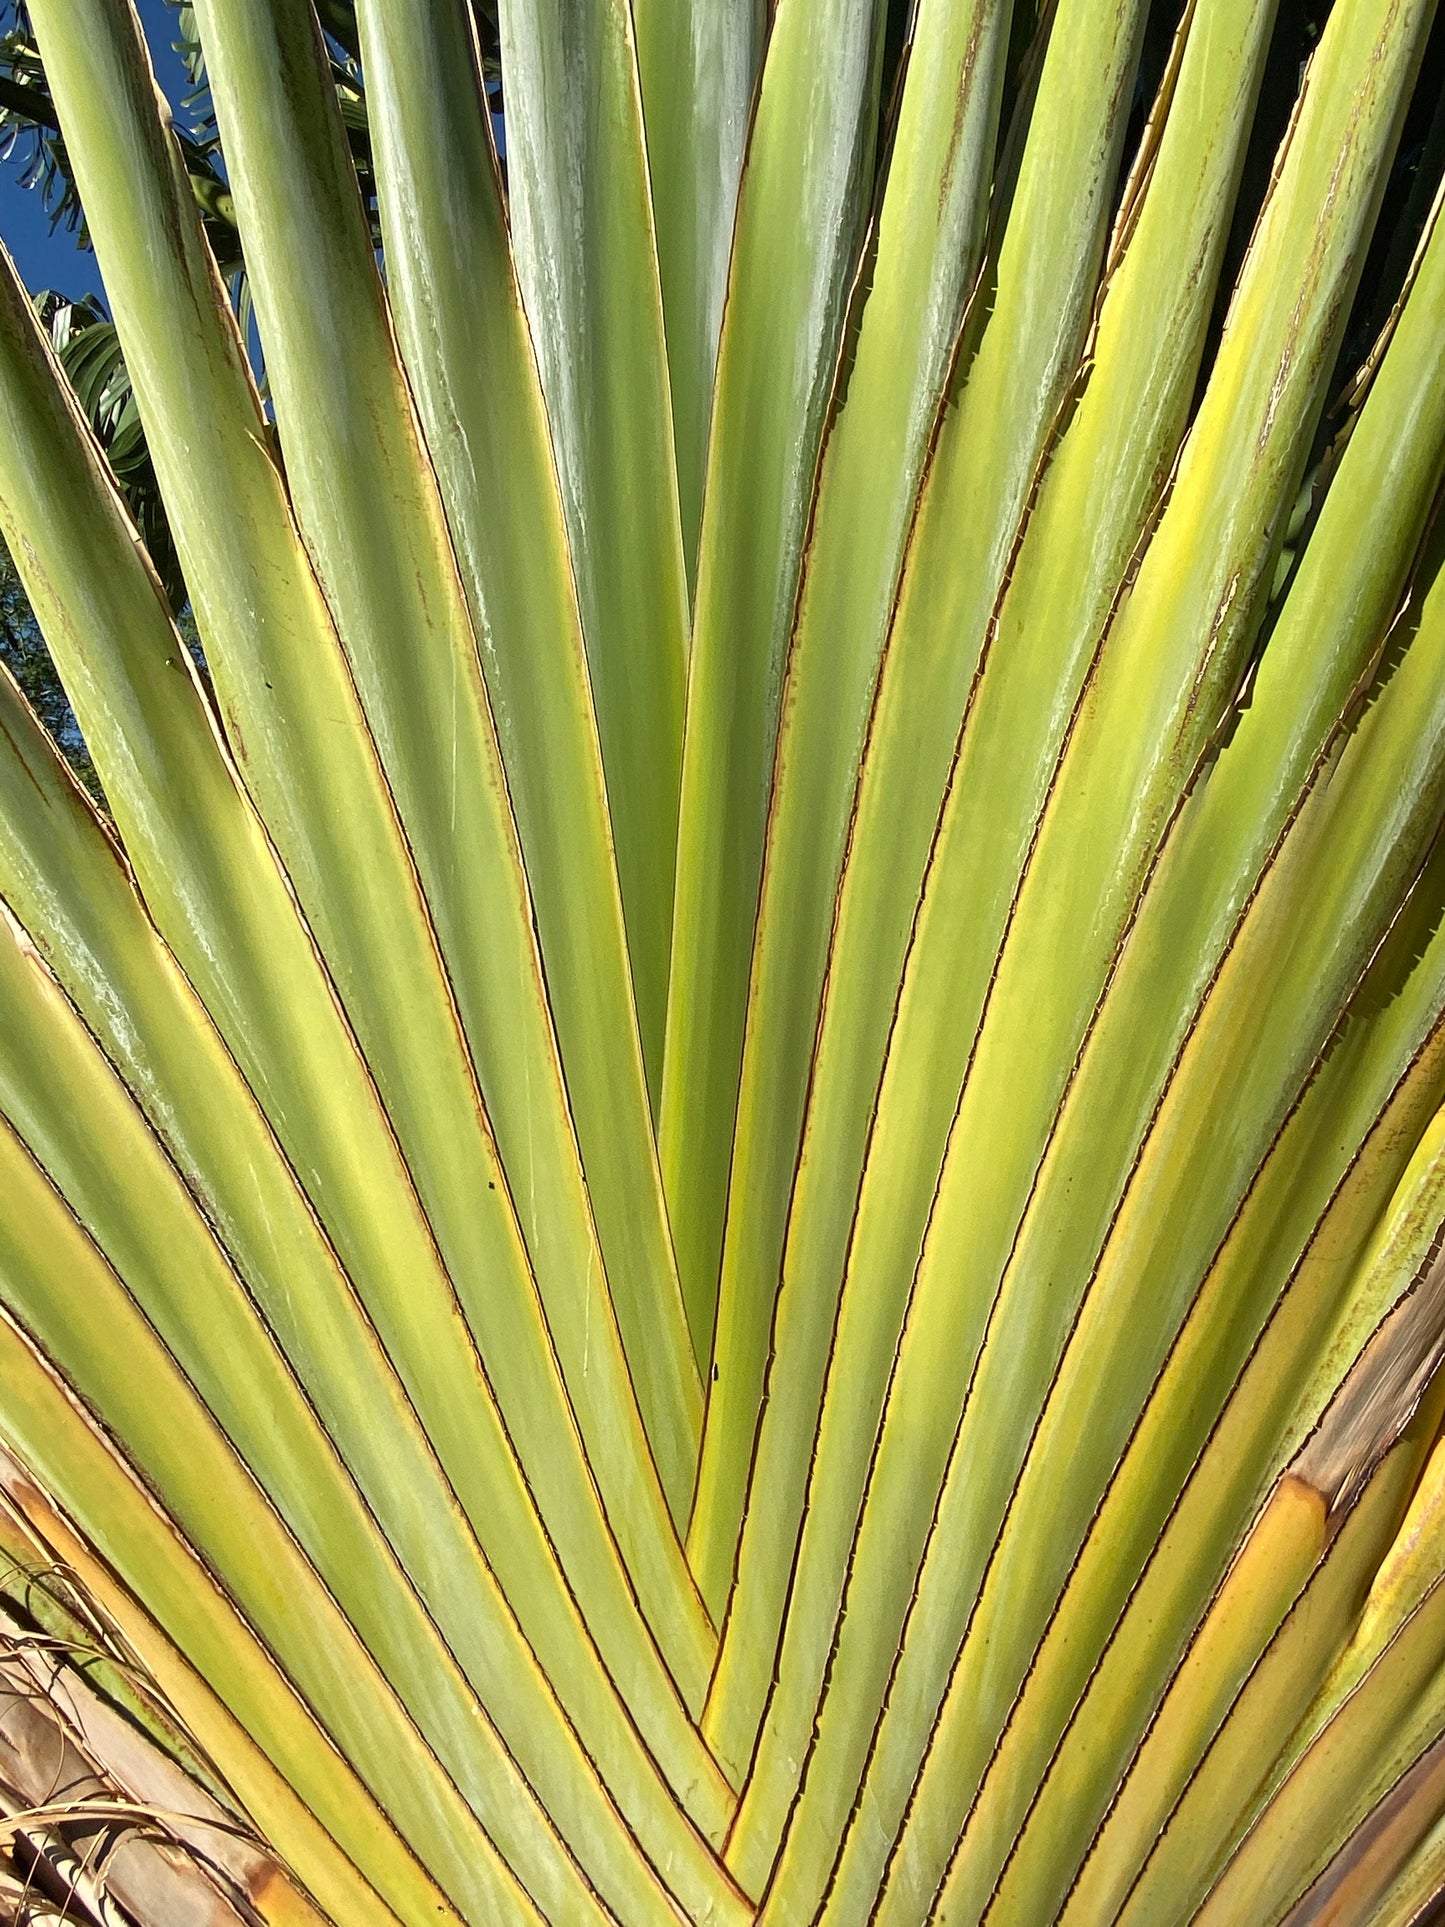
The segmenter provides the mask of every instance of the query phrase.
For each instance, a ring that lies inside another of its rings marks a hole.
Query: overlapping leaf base
[[[163,1927],[752,1927],[1406,1927],[1432,1919],[1445,1885],[1445,530],[1435,513],[1445,471],[1445,54],[1429,0],[1334,0],[1310,54],[1271,0],[917,1],[812,0],[499,0],[506,175],[496,156],[473,0],[195,1],[225,176],[175,141],[129,0],[28,0],[136,409],[124,449],[159,489],[150,560],[82,404],[8,263],[0,263],[0,520],[106,796],[99,810],[6,676],[0,685],[0,1823],[11,1915]],[[212,243],[226,230],[265,361],[264,405]],[[183,589],[205,654],[198,668],[171,616]]]

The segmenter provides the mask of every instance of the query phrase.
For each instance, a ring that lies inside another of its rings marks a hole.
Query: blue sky
[[[52,236],[49,219],[38,192],[20,187],[20,166],[14,161],[0,165],[0,233],[29,289],[53,288],[73,298],[100,289],[94,257],[78,248],[75,236],[62,225]],[[189,87],[185,68],[170,45],[175,35],[175,14],[165,0],[139,0],[139,8],[151,45],[158,77],[172,103],[177,104]]]

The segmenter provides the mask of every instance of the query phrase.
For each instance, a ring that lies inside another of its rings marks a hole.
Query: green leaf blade
[[[691,592],[695,579],[717,354],[732,241],[737,192],[757,78],[766,39],[765,8],[755,0],[686,0],[639,0],[632,10],[645,118],[651,195],[666,331],[683,547]]]
[[[605,1501],[658,1635],[689,1694],[706,1663],[712,1634],[687,1574],[657,1470],[641,1434],[654,1441],[674,1507],[681,1508],[690,1482],[697,1390],[680,1307],[663,1279],[613,1264],[599,1247],[557,1045],[519,844],[480,661],[434,476],[425,458],[357,200],[342,129],[307,8],[286,0],[267,15],[221,0],[198,9],[224,131],[296,513],[349,661],[413,851],[562,1374]],[[325,315],[346,318],[346,356],[334,355]],[[488,1302],[484,1274],[471,1270],[467,1288],[478,1317]],[[348,460],[349,438],[384,453],[362,465]],[[472,1230],[465,1215],[453,1222],[458,1238]]]
[[[749,998],[724,1241],[716,1353],[726,1366],[712,1386],[688,1551],[709,1599],[726,1597],[741,1523],[777,1277],[850,802],[878,662],[953,345],[980,257],[1009,11],[1005,6],[924,9],[915,29],[912,59],[919,79],[903,94],[854,357],[824,454],[785,686]],[[747,1755],[714,1727],[710,1736],[740,1767]],[[782,1580],[777,1546],[760,1553]]]
[[[683,1290],[698,1356],[711,1360],[722,1236],[749,967],[786,644],[792,621],[815,473],[871,173],[881,21],[880,8],[828,5],[820,15],[785,0],[774,22],[744,168],[718,365],[689,674],[660,1144]]]
[[[616,0],[541,5],[502,0],[499,11],[504,66],[511,222],[516,271],[531,325],[550,420],[605,767],[645,1060],[656,1107],[662,1081],[688,635],[688,600],[663,313],[632,13]]]

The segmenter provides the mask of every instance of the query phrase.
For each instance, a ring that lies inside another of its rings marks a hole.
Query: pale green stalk
[[[689,624],[688,591],[659,266],[633,17],[626,0],[501,0],[498,10],[506,78],[505,110],[513,251],[547,403],[602,751],[647,1075],[656,1107],[662,1085]],[[478,174],[479,115],[470,116],[470,137],[440,144],[436,127],[407,150],[447,159],[463,180]],[[566,879],[554,850],[535,863],[539,891]],[[583,1121],[584,1152],[598,1154],[605,1134]],[[565,1014],[559,1011],[564,1056],[576,1082]],[[464,290],[466,304],[486,299],[485,281]],[[459,413],[463,431],[478,418],[476,401]],[[579,1019],[578,1030],[595,1049],[596,1025]],[[558,777],[533,751],[530,770]],[[669,77],[679,92],[688,77],[685,68]],[[530,810],[522,806],[522,834],[526,845]],[[563,768],[587,769],[575,753]],[[491,271],[495,283],[507,277],[500,262]]]
[[[851,1818],[862,1772],[881,1816],[866,1853],[877,1866],[907,1803],[916,1842],[898,1846],[889,1876],[899,1924],[927,1912],[952,1843],[1000,1713],[992,1702],[965,1722],[969,1684],[953,1685],[953,1657],[985,1578],[1013,1613],[1012,1566],[992,1549],[1007,1508],[1010,1552],[1044,1571],[1068,1566],[1068,1536],[1018,1523],[1038,1480],[1037,1402],[1052,1372],[1048,1347],[995,1341],[991,1308],[1056,1110],[1169,821],[1236,689],[1260,618],[1415,64],[1425,10],[1393,32],[1365,5],[1337,10],[1163,514],[1087,685],[1027,856],[1000,951],[981,976],[986,998],[975,1036],[969,1001],[941,1062],[936,987],[942,973],[957,998],[961,939],[956,875],[982,825],[956,788],[944,812],[893,1035],[841,1312],[842,1328],[871,1323],[880,1299],[896,1307],[885,1403],[832,1414],[875,1443],[815,1748],[792,1836],[803,1893],[828,1876],[822,1857]],[[1359,869],[1360,899],[1343,902],[1317,977],[1279,980],[1278,1051],[1239,1064],[1240,1104],[1266,1146],[1385,922],[1429,839],[1434,775],[1426,728],[1417,791],[1400,800],[1398,870]],[[1120,1387],[1108,1406],[1101,1392],[1112,1351],[1092,1355],[1076,1332],[1074,1382],[1097,1422],[1084,1457],[1072,1422],[1039,1503],[1093,1512],[1095,1465],[1138,1407]],[[1190,1235],[1219,1238],[1252,1167],[1235,1171],[1256,1140],[1245,1126],[1199,1147],[1222,1158],[1209,1218]],[[937,1810],[910,1793],[946,1687],[965,1757],[940,1752]],[[963,1089],[943,1143],[918,1140],[924,1106],[900,1104],[909,1079],[930,1075],[951,1092]],[[921,1225],[899,1215],[921,1156],[943,1164]],[[1166,1235],[1161,1193],[1157,1223],[1172,1282],[1186,1250],[1180,1222]],[[1152,1320],[1165,1317],[1171,1289],[1153,1277],[1140,1294]],[[837,1919],[849,1919],[858,1889],[839,1878]],[[882,1285],[874,1231],[893,1227]],[[986,1413],[991,1445],[981,1462],[973,1438]],[[1145,1372],[1150,1354],[1139,1337],[1128,1370]],[[771,1904],[793,1891],[784,1865]],[[873,1738],[873,1718],[886,1693],[887,1717]]]
[[[1051,139],[1031,145],[986,273],[990,313],[955,404],[944,418],[923,489],[869,724],[834,923],[830,965],[814,1051],[806,1128],[793,1186],[767,1411],[757,1462],[778,1500],[776,1512],[756,1512],[751,1531],[779,1548],[768,1561],[744,1552],[740,1570],[750,1583],[733,1601],[710,1719],[721,1729],[738,1718],[721,1704],[736,1695],[754,1765],[729,1854],[746,1887],[760,1891],[779,1842],[807,1748],[852,1521],[846,1493],[815,1487],[804,1512],[816,1402],[829,1359],[833,1316],[890,1013],[929,836],[970,679],[1057,402],[1071,375],[1095,289],[1140,22],[1135,6],[1079,0],[1056,23],[1037,112]],[[954,586],[915,621],[909,617],[910,581],[922,571]],[[850,1410],[843,1435],[854,1446],[861,1437]],[[785,1595],[776,1584],[779,1568],[790,1573]],[[1080,178],[1088,184],[1080,222]]]
[[[673,1513],[684,1512],[691,1487],[698,1412],[697,1379],[674,1281],[599,1245],[552,1018],[529,890],[476,641],[438,491],[397,356],[335,102],[329,95],[309,7],[292,0],[259,9],[230,0],[207,0],[197,11],[227,153],[296,517],[343,645],[415,859],[569,1394],[616,1531],[630,1539],[629,1563],[666,1565],[671,1557],[646,1455],[626,1420],[638,1404]],[[677,1558],[667,1582],[676,1629],[661,1627],[682,1674],[701,1669],[709,1635]]]
[[[917,73],[892,139],[886,188],[870,248],[869,287],[836,415],[824,451],[795,629],[789,646],[730,1173],[716,1344],[729,1369],[711,1388],[688,1551],[716,1612],[728,1597],[751,1464],[771,1317],[836,887],[867,711],[922,472],[935,430],[954,341],[979,264],[1009,15],[1009,6],[982,0],[964,7],[924,6],[916,25],[911,59]],[[713,1723],[709,1737],[739,1769],[746,1752]],[[771,1536],[764,1554],[778,1583],[784,1563]],[[788,1511],[777,1502],[768,1517],[780,1525]],[[806,1401],[794,1397],[788,1407],[802,1419]]]
[[[711,1361],[749,967],[786,649],[792,626],[815,478],[874,161],[882,4],[779,0],[748,147],[719,350],[700,544],[692,653],[689,666],[660,1144],[681,1280],[698,1357]]]
[[[173,525],[189,578],[230,744],[305,910],[416,1176],[423,1205],[475,1333],[524,1470],[561,1561],[623,1680],[660,1667],[630,1600],[567,1401],[420,888],[355,691],[266,443],[266,432],[186,187],[168,154],[135,28],[123,9],[87,3],[60,11],[36,8],[59,98],[84,111],[72,155],[90,196],[92,233],[110,274],[111,296],[157,465],[171,491]],[[456,1329],[450,1285],[433,1293],[431,1337],[424,1339],[422,1279],[437,1268],[429,1249],[412,1266],[414,1334],[382,1313],[379,1324],[476,1524],[484,1530],[510,1594],[553,1671],[575,1665],[576,1635],[559,1633],[571,1613],[534,1527],[495,1528],[532,1510],[494,1417],[488,1426],[510,1503],[472,1498],[477,1435],[460,1428],[476,1366],[438,1335]],[[327,1221],[371,1306],[379,1292],[396,1300],[395,1257],[364,1262],[332,1213]],[[643,1597],[664,1630],[671,1613],[665,1567]],[[198,466],[190,451],[205,437],[215,459]],[[112,165],[118,150],[138,154],[130,171]],[[677,1734],[666,1691],[652,1694]]]
[[[767,8],[762,0],[636,0],[633,12],[666,333],[682,539],[690,589],[694,585],[715,376],[738,187],[767,32]]]

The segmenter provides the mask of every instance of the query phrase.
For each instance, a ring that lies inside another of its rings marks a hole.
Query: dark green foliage
[[[44,725],[62,749],[73,770],[98,801],[101,794],[93,764],[8,551],[0,541],[0,659],[10,671]]]

